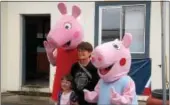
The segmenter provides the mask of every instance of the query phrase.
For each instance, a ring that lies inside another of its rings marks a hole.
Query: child
[[[64,76],[61,81],[61,87],[62,91],[59,93],[58,97],[58,101],[57,105],[78,105],[77,98],[78,100],[78,98],[75,93],[76,92],[72,91],[72,81],[73,77],[72,76],[68,74],[69,75]]]
[[[86,89],[93,90],[99,79],[98,72],[97,74],[97,69],[93,66],[90,60],[91,54],[91,53],[93,50],[93,48],[91,44],[87,42],[83,42],[79,44],[77,48],[78,54],[78,62],[74,63],[71,69],[71,74],[73,77],[73,86],[74,90],[78,96],[79,97],[78,102],[79,100],[79,105],[95,105],[97,104],[88,103],[85,101],[84,96],[83,89]]]

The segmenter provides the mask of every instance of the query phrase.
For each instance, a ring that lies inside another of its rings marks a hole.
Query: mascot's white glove
[[[85,93],[90,91],[86,89],[83,89],[84,94]]]

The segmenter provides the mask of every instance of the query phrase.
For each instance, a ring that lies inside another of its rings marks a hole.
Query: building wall
[[[160,2],[152,2],[151,7],[151,12],[150,29],[150,57],[152,60],[152,67],[151,80],[151,84],[152,90],[158,88],[162,88],[162,70],[158,65],[162,64],[161,63],[161,11]],[[169,49],[168,51],[169,47],[169,27],[167,23],[166,26],[166,49],[167,61],[169,58]],[[167,15],[166,13],[166,20],[168,24],[169,22],[169,17],[168,19],[169,14],[168,14],[169,12],[167,7],[166,11]],[[167,64],[168,70],[166,71],[169,71],[169,61],[167,62],[168,66]],[[169,74],[168,72],[167,74]]]
[[[7,29],[8,29],[7,25],[8,21],[7,22],[8,14],[6,14],[7,12],[7,6],[8,8],[7,2],[3,2],[2,4],[1,2],[1,10],[3,15],[1,15],[1,42],[0,40],[1,44],[1,90],[2,92],[6,90],[7,82],[6,83],[7,77],[7,71],[6,73],[7,67],[7,61],[8,57],[6,51],[7,53],[7,49],[6,49],[8,45],[7,44]]]
[[[166,57],[167,61],[167,79],[169,82],[170,78],[170,54],[169,56],[170,52],[170,30],[169,32],[170,28],[170,2],[168,3],[167,1],[166,6],[166,39],[165,37],[166,41],[166,51],[167,59]]]
[[[21,85],[22,81],[22,37],[23,39],[22,31],[22,27],[21,14],[51,14],[51,26],[52,28],[55,23],[57,19],[58,20],[61,16],[57,8],[57,1],[56,3],[52,2],[10,2],[6,3],[2,3],[2,11],[7,14],[2,16],[2,23],[3,27],[2,36],[2,57],[2,66],[2,87],[6,90],[20,90]],[[83,26],[85,35],[84,40],[88,40],[90,43],[94,43],[94,2],[66,2],[66,4],[68,8],[69,13],[71,13],[71,8],[73,4],[79,5],[82,10],[82,13],[80,18],[79,19],[80,22]],[[50,67],[50,90],[51,90],[55,71],[55,67]]]
[[[55,23],[57,19],[58,20],[61,16],[57,8],[57,2],[6,2],[1,4],[2,12],[6,13],[2,16],[1,20],[2,24],[1,23],[2,31],[1,46],[2,50],[1,58],[2,56],[1,79],[1,90],[5,91],[6,90],[20,90],[22,79],[22,27],[21,14],[51,14],[51,26],[52,28]],[[161,75],[161,69],[158,65],[162,64],[161,63],[161,26],[160,3],[158,2],[152,2],[151,5],[151,11],[150,32],[150,56],[152,59],[152,73],[151,80],[152,84],[152,89],[158,88],[162,88]],[[93,2],[66,2],[69,12],[71,12],[71,6],[74,4],[78,5],[82,9],[82,13],[80,18],[79,19],[80,23],[83,25],[85,37],[84,38],[85,41],[88,41],[93,44],[94,42],[94,23],[95,3]],[[55,67],[50,66],[50,92],[52,89],[53,80],[55,72]],[[168,31],[169,27],[166,27],[167,31],[166,42],[166,48],[168,49],[169,48],[169,44]],[[167,58],[169,58],[169,54],[168,50],[167,51]],[[167,19],[168,22],[168,16],[166,19]]]

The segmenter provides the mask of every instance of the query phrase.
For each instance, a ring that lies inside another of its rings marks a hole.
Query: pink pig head
[[[129,48],[132,41],[132,35],[128,33],[126,33],[121,41],[117,39],[113,41],[108,42],[100,45],[96,47],[92,53],[92,62],[94,66],[98,68],[98,73],[101,78],[102,79],[106,82],[110,82],[120,78],[121,77],[125,75],[129,72],[131,64],[131,54]]]
[[[47,37],[47,40],[53,44],[54,46],[58,48],[61,47],[65,49],[71,49],[76,48],[78,44],[82,41],[83,37],[83,34],[82,27],[78,21],[77,22],[77,18],[81,13],[81,11],[79,7],[75,6],[72,7],[72,15],[68,15],[67,13],[67,9],[64,3],[59,3],[58,6],[58,8],[60,12],[62,15],[61,19],[56,23],[55,27],[52,28],[49,33]]]

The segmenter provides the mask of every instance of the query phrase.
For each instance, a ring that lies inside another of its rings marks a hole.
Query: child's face
[[[71,88],[71,82],[65,79],[64,78],[61,82],[61,87],[63,91],[68,90],[72,89]]]
[[[80,60],[89,59],[89,58],[91,54],[92,53],[86,50],[84,50],[78,49],[78,56]]]

